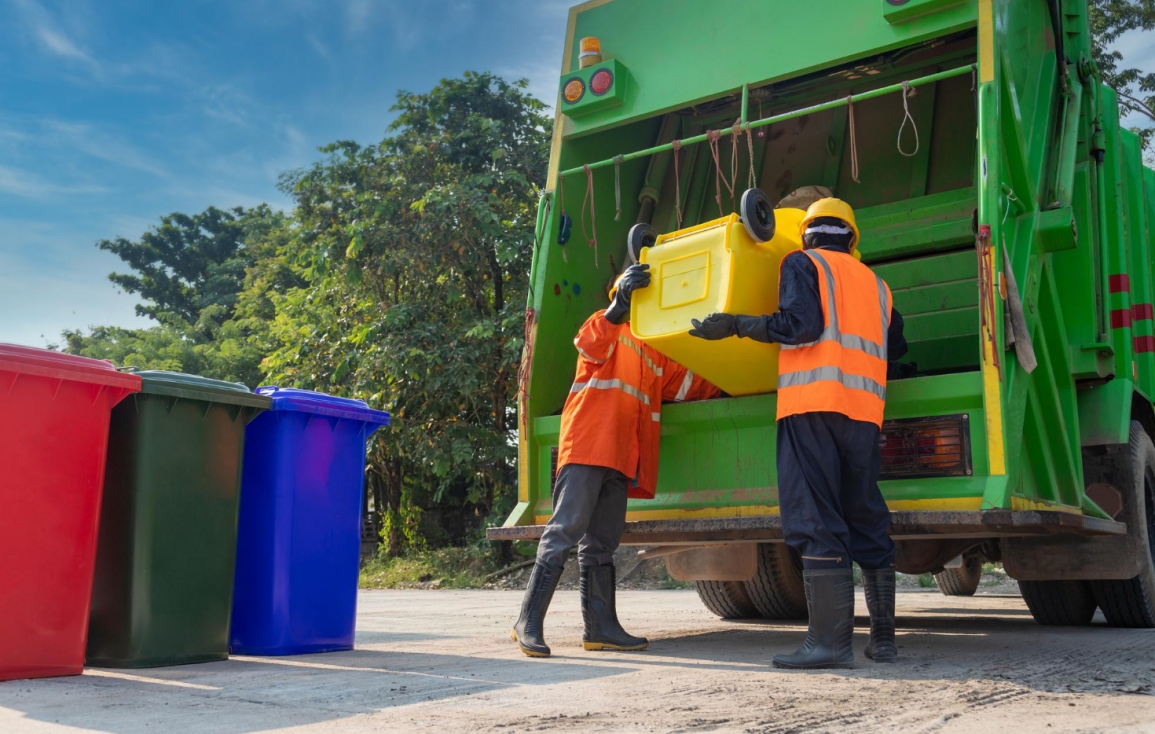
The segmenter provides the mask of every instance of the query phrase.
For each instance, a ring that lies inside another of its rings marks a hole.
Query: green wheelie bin
[[[227,659],[236,549],[240,483],[246,424],[272,404],[268,397],[254,394],[244,385],[173,372],[141,371],[142,391],[119,404],[112,414],[87,648],[87,665],[107,667],[149,667]]]

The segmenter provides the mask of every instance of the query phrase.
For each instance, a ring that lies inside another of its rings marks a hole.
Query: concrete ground
[[[1010,596],[944,597],[935,592],[899,593],[900,664],[876,666],[860,655],[867,638],[862,618],[855,639],[859,665],[851,671],[798,673],[772,669],[768,660],[774,652],[791,650],[802,640],[802,625],[722,622],[704,610],[693,591],[630,591],[620,595],[620,614],[630,630],[651,637],[651,650],[641,653],[587,653],[580,649],[581,623],[577,592],[559,592],[546,625],[555,658],[535,661],[521,655],[507,636],[521,596],[513,591],[363,591],[355,652],[273,659],[238,657],[220,663],[132,671],[90,670],[80,677],[0,683],[0,733],[115,732],[240,733],[274,731],[321,733],[363,731],[515,732],[551,730],[616,731],[873,731],[964,732],[1155,731],[1155,630],[1118,630],[1101,624],[1076,630],[1036,626],[1020,598]]]

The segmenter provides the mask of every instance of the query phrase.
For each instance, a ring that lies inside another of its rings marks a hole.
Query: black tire
[[[738,581],[696,581],[695,586],[700,599],[709,611],[724,619],[748,619],[760,616],[758,611],[749,598],[742,582]]]
[[[654,227],[647,223],[643,223],[634,224],[629,231],[627,238],[628,253],[631,263],[639,263],[642,250],[654,246],[658,235]]]
[[[1095,581],[1090,582],[1094,596],[1108,623],[1116,627],[1149,628],[1155,627],[1155,538],[1155,446],[1139,422],[1132,421],[1130,425],[1130,450],[1132,466],[1132,497],[1138,497],[1143,504],[1143,510],[1138,514],[1146,519],[1145,526],[1138,529],[1146,535],[1147,552],[1141,573],[1132,579]]]
[[[1096,600],[1089,581],[1019,581],[1019,588],[1022,596],[1037,623],[1049,626],[1085,626],[1090,624],[1097,606]]]
[[[935,582],[942,594],[946,596],[974,596],[981,580],[983,558],[979,556],[969,556],[963,558],[963,565],[958,568],[946,568],[941,572],[934,575]]]
[[[774,238],[776,224],[774,210],[767,195],[761,189],[752,188],[745,191],[740,201],[740,216],[747,232],[756,242],[767,242]]]
[[[760,543],[758,549],[758,568],[754,577],[744,583],[748,596],[763,618],[778,620],[806,620],[808,615],[801,564],[795,553],[784,543]]]

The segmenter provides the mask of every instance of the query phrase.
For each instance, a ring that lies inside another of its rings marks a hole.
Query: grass
[[[920,588],[936,588],[936,583],[933,574],[925,573],[918,576],[918,584]]]
[[[360,588],[365,589],[431,588],[462,589],[479,588],[487,575],[498,569],[497,561],[492,555],[469,548],[447,548],[411,553],[403,557],[376,558],[363,565],[360,576]]]

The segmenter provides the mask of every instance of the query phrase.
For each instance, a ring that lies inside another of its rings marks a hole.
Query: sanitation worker
[[[574,342],[578,353],[576,376],[562,413],[558,457],[558,471],[553,492],[553,513],[540,540],[537,557],[512,636],[526,656],[547,658],[551,652],[543,637],[543,621],[570,549],[577,543],[584,631],[583,646],[586,650],[643,650],[649,641],[626,633],[618,621],[615,600],[616,576],[613,559],[624,529],[627,497],[654,498],[656,485],[662,402],[704,399],[721,395],[719,389],[635,339],[627,322],[633,291],[650,285],[649,265],[635,264],[626,269],[610,290],[610,307],[591,316],[581,328]]]
[[[871,627],[866,656],[880,663],[898,660],[894,636],[895,546],[888,534],[890,515],[877,483],[880,469],[879,435],[885,406],[888,360],[901,357],[907,351],[901,315],[893,308],[890,290],[883,280],[852,256],[860,236],[852,208],[840,199],[825,198],[811,204],[801,225],[803,250],[787,255],[780,264],[779,311],[765,316],[714,314],[695,324],[692,335],[707,339],[738,337],[780,343],[777,420],[777,460],[779,500],[785,541],[801,555],[810,624],[803,646],[793,654],[775,655],[772,664],[785,668],[849,667],[853,664],[854,590],[852,560],[862,567]]]

